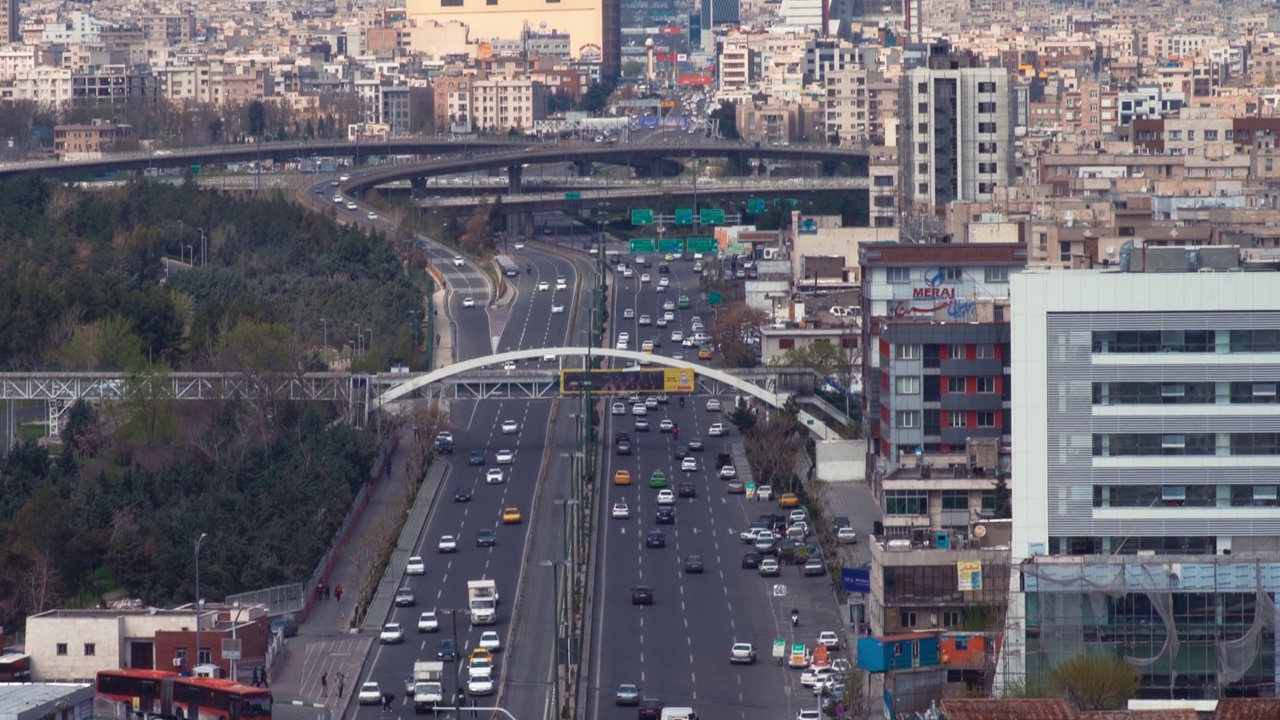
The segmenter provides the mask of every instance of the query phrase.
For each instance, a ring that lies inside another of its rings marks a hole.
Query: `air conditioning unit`
[[[172,663],[174,667],[181,667],[183,663],[181,657],[173,657]]]

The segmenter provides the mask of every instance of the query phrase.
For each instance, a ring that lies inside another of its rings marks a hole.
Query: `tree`
[[[751,410],[746,401],[742,398],[738,398],[733,409],[728,417],[729,421],[738,428],[740,433],[745,434],[756,424],[757,418],[755,412]]]
[[[995,519],[1011,519],[1012,513],[1011,492],[1006,479],[1005,473],[1001,471],[997,471],[997,478],[994,490],[994,506],[993,511]]]
[[[1118,710],[1126,707],[1127,701],[1135,696],[1139,688],[1139,677],[1135,668],[1118,656],[1107,654],[1091,654],[1085,653],[1055,665],[1050,674],[1050,683],[1054,696],[1064,696],[1080,711]]]
[[[723,307],[718,313],[710,328],[710,336],[717,347],[723,363],[726,367],[751,368],[755,363],[755,347],[747,342],[767,320],[767,315],[763,312],[749,307],[743,302],[733,302]]]
[[[803,431],[795,416],[778,410],[765,420],[757,422],[746,435],[745,451],[757,484],[768,484],[777,488],[785,481],[792,482],[796,476],[795,471],[803,446],[802,438],[797,434]]]
[[[728,101],[722,101],[719,106],[709,114],[709,118],[718,121],[718,127],[720,135],[725,139],[732,140],[739,140],[740,136],[736,126],[736,108],[734,104]]]
[[[868,690],[867,674],[858,668],[850,668],[841,680],[844,687],[842,695],[837,699],[829,699],[825,701],[822,708],[825,716],[834,720],[870,720],[874,706],[873,698]]]
[[[259,137],[264,134],[266,127],[266,117],[265,106],[261,101],[255,100],[248,105],[246,112],[248,131],[249,136]]]
[[[468,252],[477,255],[494,250],[494,236],[491,224],[491,214],[492,208],[487,199],[482,199],[477,205],[468,219],[460,242],[463,249]]]
[[[612,93],[612,89],[600,82],[596,82],[591,84],[587,91],[583,94],[579,103],[579,109],[593,115],[601,113],[607,106],[610,97]]]
[[[783,355],[770,361],[770,366],[809,368],[822,375],[840,378],[847,373],[848,363],[840,347],[826,340],[814,340],[808,344],[788,349]]]

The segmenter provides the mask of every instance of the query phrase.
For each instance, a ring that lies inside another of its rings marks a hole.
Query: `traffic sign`
[[[569,191],[564,194],[564,200],[580,200],[582,196],[580,191]]]
[[[765,201],[761,198],[749,198],[747,205],[748,212],[753,214],[765,212]]]
[[[686,245],[689,252],[694,253],[713,253],[717,251],[717,243],[715,238],[688,238]]]
[[[674,223],[677,225],[692,225],[694,216],[692,208],[676,208],[674,212]]]
[[[787,586],[784,584],[774,584],[773,587],[773,597],[786,597],[788,593]]]
[[[674,253],[684,253],[685,242],[683,238],[663,238],[658,240],[658,252],[663,254]]]
[[[773,641],[772,650],[772,657],[777,658],[781,658],[785,657],[786,651],[786,640],[780,638]]]
[[[654,223],[653,211],[650,209],[631,209],[631,224],[636,226],[651,225]]]
[[[713,306],[723,303],[723,298],[722,293],[718,291],[708,291],[708,304]]]
[[[724,224],[725,218],[725,214],[723,209],[701,209],[699,213],[699,220],[701,225],[713,225]]]
[[[632,238],[629,243],[630,247],[630,253],[636,254],[643,253],[654,253],[656,249],[655,239],[651,238]]]

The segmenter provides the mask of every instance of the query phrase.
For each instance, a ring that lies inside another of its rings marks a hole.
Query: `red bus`
[[[192,677],[185,677],[169,671],[134,669],[102,670],[97,675],[96,691],[99,698],[125,706],[126,714],[131,713],[180,720],[270,720],[272,703],[270,689],[245,686],[233,680]]]

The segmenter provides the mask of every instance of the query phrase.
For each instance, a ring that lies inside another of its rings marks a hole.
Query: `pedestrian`
[[[383,708],[387,710],[392,710],[395,696],[392,692],[386,692],[383,696]]]
[[[269,689],[268,675],[268,671],[266,666],[264,665],[261,670],[261,677],[262,686]]]
[[[339,699],[343,698],[344,693],[345,677],[344,673],[338,672],[337,677],[337,696]]]
[[[323,594],[324,590],[324,586],[322,582],[318,582],[315,589],[315,594],[316,600],[324,600]]]
[[[334,592],[336,600],[340,602],[343,593],[343,589],[341,585],[337,585]]]
[[[320,680],[322,688],[322,697],[328,697],[328,676],[326,671],[322,675]]]
[[[330,584],[326,582],[325,585],[325,598],[326,600],[330,599],[332,593],[332,589]]]
[[[252,672],[252,678],[251,682],[252,686],[256,687],[260,687],[260,681],[258,669],[255,667]]]

